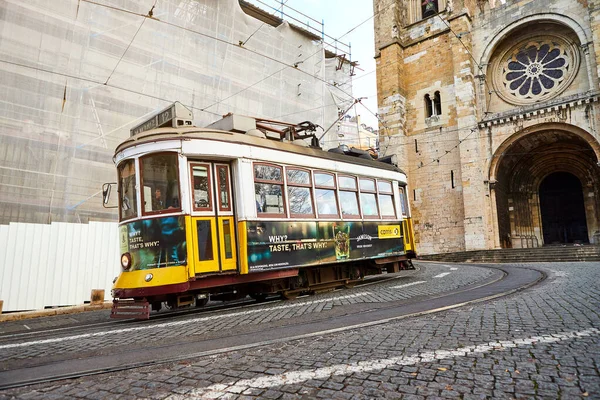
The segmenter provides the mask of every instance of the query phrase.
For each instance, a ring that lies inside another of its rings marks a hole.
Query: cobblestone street
[[[246,399],[253,398],[280,399],[305,398],[371,399],[376,398],[462,398],[466,399],[503,398],[600,398],[600,263],[557,263],[553,264],[526,264],[544,271],[549,277],[540,284],[510,296],[426,315],[407,318],[374,326],[177,362],[0,392],[0,399],[23,398],[83,398],[88,399],[121,398],[183,399],[192,398]],[[453,267],[440,264],[426,264],[425,269],[433,276]],[[474,274],[486,275],[490,270],[468,265]],[[369,288],[369,293],[385,293],[392,284],[382,288]],[[420,287],[417,276],[405,290]],[[351,291],[354,299],[370,298]],[[318,302],[319,298],[307,298],[306,302]],[[180,336],[187,333],[175,330]]]

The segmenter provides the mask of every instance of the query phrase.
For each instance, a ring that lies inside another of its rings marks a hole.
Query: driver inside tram
[[[155,190],[155,194],[152,200],[152,210],[161,210],[165,208],[164,205],[164,201],[162,200],[162,196],[161,189],[157,187]]]

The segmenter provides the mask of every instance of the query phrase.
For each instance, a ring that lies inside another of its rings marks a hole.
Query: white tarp
[[[309,120],[326,128],[351,104],[348,65],[338,70],[338,58],[327,58],[321,42],[286,23],[274,27],[244,13],[236,0],[2,0],[0,4],[0,223],[5,235],[10,223],[33,223],[25,233],[0,242],[0,280],[0,294],[5,310],[26,309],[80,303],[89,297],[89,286],[80,286],[76,273],[86,278],[97,273],[112,279],[118,256],[110,246],[118,233],[106,230],[110,238],[94,239],[80,249],[77,235],[58,240],[48,224],[56,222],[82,223],[76,230],[84,229],[90,221],[116,222],[116,211],[102,208],[100,185],[117,180],[112,157],[117,144],[127,137],[132,126],[177,100],[192,109],[196,126],[206,126],[228,112],[294,122]],[[62,259],[50,256],[40,264],[40,256],[66,253],[77,261],[65,266]],[[49,281],[78,294],[65,297],[56,288],[40,290]],[[338,146],[337,133],[333,128],[323,141],[327,147]],[[42,253],[34,249],[41,239],[54,248]]]
[[[349,88],[348,66],[337,71],[338,58],[326,59],[322,43],[285,23],[274,27],[245,14],[236,0],[99,0],[94,3],[83,0],[5,0],[0,3],[0,201],[0,223],[19,222],[49,223],[53,221],[86,222],[93,220],[115,220],[115,212],[101,208],[99,191],[102,183],[116,180],[112,157],[116,145],[128,136],[130,127],[177,100],[192,109],[196,126],[206,126],[228,112],[294,122],[309,120],[326,128],[337,118],[338,108],[346,109],[352,98],[337,88]],[[330,147],[337,145],[335,133],[322,139]],[[144,18],[152,8],[152,18]]]

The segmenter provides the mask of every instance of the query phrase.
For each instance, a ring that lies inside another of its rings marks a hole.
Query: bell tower
[[[595,41],[599,31],[597,0],[584,2],[573,0],[408,0],[398,1],[374,0],[376,60],[380,127],[380,152],[382,156],[397,155],[400,167],[407,173],[417,249],[420,254],[440,253],[509,247],[536,247],[555,244],[600,244],[600,166],[600,136],[598,126],[600,52]],[[569,207],[568,217],[561,214]]]
[[[417,241],[425,253],[486,248],[484,205],[483,170],[464,166],[471,165],[468,158],[477,157],[479,149],[472,137],[477,137],[476,94],[478,67],[472,56],[472,39],[471,34],[473,14],[478,11],[475,0],[411,0],[388,3],[383,0],[374,0],[375,20],[375,35],[379,115],[384,122],[380,128],[381,152],[386,155],[396,154],[404,170],[408,172]],[[478,182],[475,191],[471,182]]]

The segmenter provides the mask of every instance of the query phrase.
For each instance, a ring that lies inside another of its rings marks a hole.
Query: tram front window
[[[176,153],[162,153],[161,154],[149,155],[140,159],[143,192],[142,196],[144,207],[143,209],[145,213],[155,213],[167,211],[176,211],[180,209],[180,198],[178,176],[178,158]]]
[[[135,188],[136,184],[135,161],[133,160],[128,160],[121,163],[118,167],[119,191],[120,217],[121,215],[121,220],[129,219],[137,216],[137,197]]]

